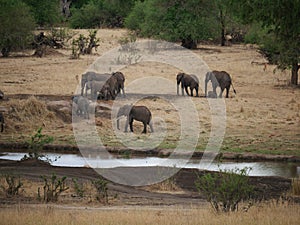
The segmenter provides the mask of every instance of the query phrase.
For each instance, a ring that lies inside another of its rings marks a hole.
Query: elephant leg
[[[133,118],[130,118],[129,124],[130,126],[130,131],[133,132]]]
[[[189,95],[188,90],[188,86],[186,86],[185,89],[187,95]]]
[[[197,86],[195,89],[196,91],[196,97],[199,97],[198,90]]]
[[[152,120],[149,122],[149,125],[151,133],[153,133],[154,132]]]
[[[224,88],[221,87],[221,92],[220,90],[219,98],[222,98],[223,93],[224,89]]]
[[[193,96],[193,94],[194,88],[190,88],[191,96]]]
[[[217,86],[213,86],[213,92],[215,95],[216,97],[217,95],[216,90]]]
[[[229,91],[230,87],[226,87],[226,98],[229,98]]]
[[[143,132],[141,132],[146,134],[147,132],[147,123],[145,122],[143,122],[144,128],[143,127]]]
[[[128,132],[128,127],[129,121],[128,117],[127,117],[125,125],[125,132]]]

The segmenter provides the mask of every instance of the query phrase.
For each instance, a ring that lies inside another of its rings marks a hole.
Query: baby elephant
[[[74,96],[73,99],[73,103],[74,101],[77,105],[76,113],[77,115],[81,115],[81,116],[83,115],[85,119],[89,119],[89,100],[86,98],[82,96]]]
[[[123,105],[119,110],[117,116],[117,128],[120,129],[119,126],[119,118],[122,116],[126,116],[127,118],[125,128],[125,132],[127,132],[128,126],[129,123],[131,132],[133,132],[133,121],[136,120],[142,122],[144,126],[143,132],[141,133],[147,133],[147,125],[149,125],[151,132],[154,132],[151,119],[152,117],[150,110],[145,106],[139,106],[127,105]]]
[[[5,131],[4,130],[4,116],[2,112],[0,112],[0,118],[1,128],[1,132]]]

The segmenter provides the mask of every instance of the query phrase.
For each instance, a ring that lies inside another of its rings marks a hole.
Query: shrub
[[[9,174],[5,174],[1,177],[4,178],[4,184],[1,184],[0,186],[3,191],[4,191],[7,196],[14,196],[19,194],[19,191],[23,184],[20,179],[20,176],[17,176]]]
[[[32,135],[28,141],[29,151],[28,155],[26,155],[21,159],[23,160],[30,159],[34,159],[41,160],[46,157],[46,161],[48,162],[52,161],[45,155],[40,153],[43,148],[45,146],[43,145],[53,142],[54,138],[51,136],[46,135],[42,134],[42,127],[40,127],[35,134]]]
[[[0,30],[0,48],[1,52],[4,57],[8,57],[11,51],[22,50],[26,48],[33,39],[33,35],[32,30],[33,32],[35,24],[32,16],[31,16],[29,7],[20,0],[9,0],[11,1],[4,0],[0,0],[0,19],[1,23]]]
[[[199,176],[195,182],[196,187],[200,193],[202,193],[205,197],[211,204],[213,208],[216,212],[223,212],[238,211],[238,204],[242,201],[249,200],[253,191],[253,187],[249,184],[249,180],[248,175],[251,169],[250,168],[236,169],[238,168],[230,170],[219,170],[219,173],[207,173],[203,176]]]
[[[44,194],[43,199],[46,202],[53,202],[57,201],[60,194],[65,191],[69,189],[68,185],[67,187],[66,185],[66,181],[67,177],[65,176],[58,178],[55,174],[51,174],[53,175],[49,178],[45,176],[40,177],[44,180],[43,193]]]
[[[97,195],[96,197],[98,201],[104,201],[104,203],[107,203],[108,201],[108,186],[107,188],[108,181],[101,177],[96,180],[93,180],[91,181],[94,186],[95,187],[97,191]]]
[[[77,179],[73,178],[72,181],[73,181],[74,189],[76,193],[77,196],[82,197],[84,196],[84,191],[85,193],[83,186],[83,184],[78,183]]]

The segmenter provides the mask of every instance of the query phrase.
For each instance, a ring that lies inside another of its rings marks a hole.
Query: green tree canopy
[[[203,39],[214,38],[217,36],[218,24],[214,2],[206,0],[147,0],[143,1],[137,1],[132,11],[126,19],[125,25],[130,29],[137,31],[142,36],[161,38],[170,41],[181,41],[182,45],[188,48],[193,48],[197,42],[197,40]]]
[[[31,15],[29,7],[24,3],[20,0],[9,0],[11,1],[4,0],[0,0],[0,46],[1,52],[3,56],[7,57],[11,51],[20,49],[25,48],[29,41],[32,41],[32,36],[33,38],[32,32],[34,29],[35,23],[34,25],[34,20]]]
[[[41,26],[52,26],[59,22],[60,22],[61,17],[60,0],[21,0],[31,7],[31,11],[37,24]]]
[[[134,4],[135,0],[130,0],[126,1],[120,0],[89,0],[79,8],[75,6],[71,8],[71,13],[72,15],[70,19],[70,23],[73,28],[87,28],[108,27],[122,27],[124,19],[128,14],[131,10]]]
[[[291,84],[298,85],[298,72],[300,67],[299,62],[300,64],[300,0],[251,0],[245,1],[235,0],[231,0],[231,5],[232,9],[236,9],[235,13],[246,23],[258,22],[263,28],[268,30],[268,35],[261,42],[263,48],[270,60],[278,64],[279,68],[291,68],[292,72],[291,79]]]

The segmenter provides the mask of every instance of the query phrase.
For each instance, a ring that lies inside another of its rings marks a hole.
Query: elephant
[[[193,96],[193,92],[194,88],[196,92],[196,97],[198,97],[199,81],[196,75],[189,75],[185,73],[178,73],[177,76],[177,95],[179,95],[179,86],[181,82],[182,94],[183,96],[184,94],[184,88],[185,90],[187,95],[189,95],[188,91],[188,87],[190,87],[191,96]]]
[[[73,98],[73,102],[77,104],[76,113],[77,115],[81,116],[83,115],[85,119],[89,119],[89,101],[86,97],[80,96],[74,96]]]
[[[216,89],[219,86],[221,89],[221,91],[219,95],[219,98],[222,98],[222,95],[225,88],[226,90],[226,98],[230,97],[229,96],[230,85],[231,86],[232,86],[234,92],[236,95],[236,92],[233,86],[231,78],[229,74],[225,71],[218,71],[214,70],[214,71],[206,73],[205,82],[205,96],[207,96],[207,85],[210,80],[212,82],[213,92],[215,96],[217,96]]]
[[[86,86],[87,82],[95,80],[96,81],[104,81],[108,80],[111,76],[112,75],[107,73],[101,74],[95,72],[89,71],[84,74],[82,74],[81,79],[81,94],[83,97],[84,88],[86,88],[85,94],[87,97],[87,90],[90,88]]]
[[[121,72],[115,72],[111,74],[113,75],[111,76],[115,76],[117,80],[118,85],[117,88],[117,93],[118,95],[121,91],[122,89],[123,95],[125,98],[125,94],[124,87],[125,77],[123,73]]]
[[[2,112],[0,112],[0,118],[1,128],[1,132],[5,131],[4,130],[4,116]]]
[[[97,97],[97,99],[101,99],[108,100],[110,99],[114,100],[115,98],[115,94],[112,90],[110,86],[106,83],[105,83],[102,88]]]
[[[125,105],[121,107],[120,107],[117,114],[117,128],[120,129],[119,126],[119,120],[121,116],[126,116],[127,118],[125,128],[125,132],[127,132],[128,126],[129,123],[130,127],[130,131],[133,132],[133,121],[136,120],[142,122],[144,126],[142,134],[143,133],[147,133],[147,125],[149,125],[151,131],[153,134],[154,130],[152,124],[152,120],[151,122],[152,116],[150,110],[145,106],[137,106],[129,105]]]

